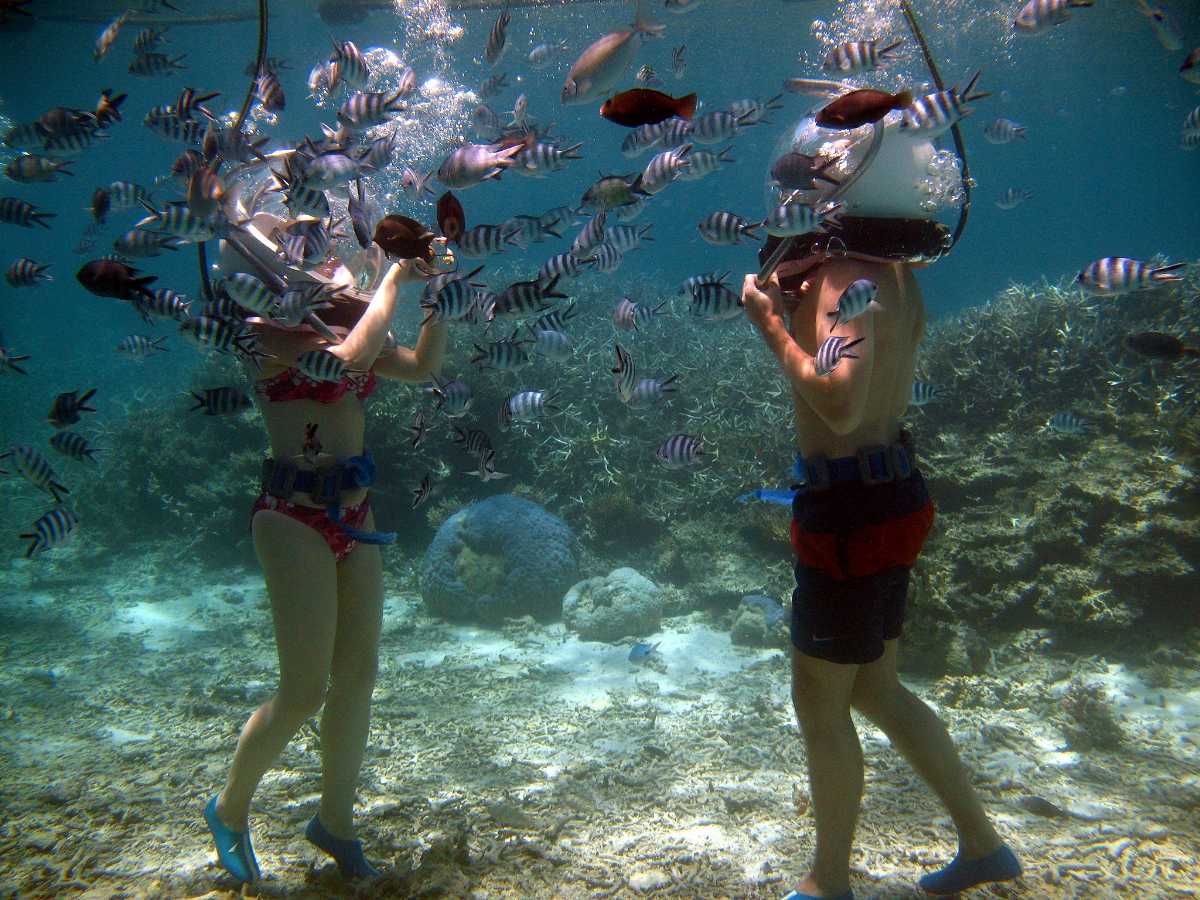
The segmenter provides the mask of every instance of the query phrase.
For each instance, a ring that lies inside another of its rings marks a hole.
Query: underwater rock
[[[507,618],[531,615],[543,621],[558,616],[563,592],[578,578],[577,541],[569,526],[534,502],[510,495],[497,495],[468,506],[448,518],[440,527],[426,553],[420,572],[420,589],[428,613],[455,621],[497,625]]]
[[[737,612],[730,633],[732,643],[740,646],[785,648],[789,645],[788,630],[788,616],[769,624],[761,609],[747,605],[742,605]]]
[[[659,587],[632,568],[618,568],[606,576],[586,579],[572,586],[562,601],[563,622],[584,640],[615,641],[625,637],[648,635],[659,628],[663,612],[663,602]]]

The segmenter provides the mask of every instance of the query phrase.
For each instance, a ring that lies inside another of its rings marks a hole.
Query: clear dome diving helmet
[[[773,151],[764,188],[764,202],[768,213],[790,198],[823,209],[837,203],[840,222],[797,238],[787,256],[854,253],[869,258],[900,262],[932,261],[945,253],[952,244],[951,230],[936,218],[939,212],[962,209],[967,198],[961,158],[951,150],[938,149],[932,141],[900,131],[901,111],[892,111],[879,123],[846,130],[821,128],[811,112],[783,132]]]

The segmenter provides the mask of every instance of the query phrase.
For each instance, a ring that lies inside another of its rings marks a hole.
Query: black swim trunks
[[[923,477],[915,470],[904,480],[867,486],[860,483],[841,484],[822,491],[800,491],[793,504],[792,543],[797,555],[795,570],[797,586],[793,594],[791,636],[793,645],[806,655],[841,664],[867,664],[882,657],[885,641],[900,637],[905,616],[910,569],[917,558],[932,526],[935,513]]]

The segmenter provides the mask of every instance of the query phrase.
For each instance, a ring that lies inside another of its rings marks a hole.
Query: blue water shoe
[[[307,825],[305,835],[307,840],[334,858],[343,877],[348,878],[378,878],[382,874],[366,860],[363,851],[361,841],[340,839],[331,834],[321,823],[317,813]]]
[[[1020,863],[1007,845],[1002,845],[985,857],[963,860],[960,850],[952,862],[943,868],[920,878],[918,884],[925,892],[936,895],[953,895],[987,882],[1013,880],[1023,873]]]
[[[205,807],[204,816],[216,845],[219,863],[226,871],[240,882],[253,882],[262,878],[252,845],[249,831],[236,832],[226,826],[218,817],[216,811],[217,796],[214,796]]]

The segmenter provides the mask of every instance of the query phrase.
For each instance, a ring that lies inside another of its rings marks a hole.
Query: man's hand
[[[772,274],[765,286],[765,290],[760,289],[756,274],[746,274],[743,285],[742,299],[746,314],[750,321],[761,330],[775,320],[783,321],[784,307],[782,295],[776,274]]]

